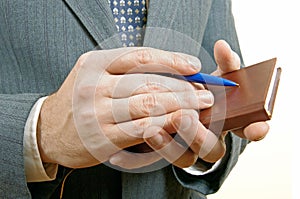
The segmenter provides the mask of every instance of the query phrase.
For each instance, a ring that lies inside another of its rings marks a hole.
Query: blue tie
[[[146,25],[147,17],[146,0],[109,0],[110,6],[112,10],[113,15],[120,37],[123,46],[125,47],[142,46],[143,44],[144,34]]]

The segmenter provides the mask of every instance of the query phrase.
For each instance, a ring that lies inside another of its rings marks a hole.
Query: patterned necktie
[[[122,44],[125,47],[142,46],[143,44],[144,34],[146,25],[147,17],[146,0],[109,0],[110,6],[112,10],[115,23],[116,23],[117,29],[119,33]]]

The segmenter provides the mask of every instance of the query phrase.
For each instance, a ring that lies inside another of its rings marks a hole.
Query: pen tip
[[[236,82],[236,87],[240,87],[241,86],[237,83]]]

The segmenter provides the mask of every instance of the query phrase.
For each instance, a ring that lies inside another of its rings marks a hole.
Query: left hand
[[[215,47],[215,53],[214,51],[216,61],[218,64],[218,69],[211,74],[215,75],[222,75],[232,71],[240,69],[240,58],[235,52],[231,50],[229,45],[224,41],[220,40],[216,42]],[[267,134],[269,130],[269,127],[268,123],[264,122],[257,122],[251,124],[243,129],[239,129],[234,131],[233,132],[240,137],[243,138],[247,139],[251,141],[258,141],[263,139]]]
[[[224,140],[227,132],[224,132],[218,137],[213,133],[204,127],[199,121],[199,117],[197,112],[193,110],[179,110],[172,118],[174,129],[163,129],[159,127],[152,126],[145,131],[144,134],[145,142],[156,152],[144,153],[129,153],[125,151],[121,151],[111,156],[110,163],[126,169],[134,169],[149,165],[163,158],[167,160],[177,167],[184,168],[191,166],[196,162],[199,157],[208,162],[215,162],[223,157],[226,150],[226,146]],[[221,75],[236,70],[240,69],[240,58],[230,47],[224,40],[218,40],[215,45],[214,52],[215,60],[218,65],[217,70],[212,73],[214,75]],[[258,141],[262,139],[267,135],[269,128],[268,124],[265,122],[258,122],[249,125],[246,128],[233,131],[237,136],[253,141]],[[187,149],[177,142],[174,142],[170,134],[175,129],[180,136],[190,147]]]

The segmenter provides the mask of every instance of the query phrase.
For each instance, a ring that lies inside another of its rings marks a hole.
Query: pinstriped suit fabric
[[[0,149],[1,153],[0,160],[0,198],[27,198],[31,196],[24,177],[23,148],[23,132],[26,120],[31,108],[39,97],[50,94],[56,91],[62,83],[80,55],[98,46],[102,49],[108,49],[120,47],[121,45],[107,0],[1,0],[0,5]],[[191,0],[187,1],[177,0],[150,0],[148,16],[144,45],[168,50],[185,52],[200,57],[202,62],[203,66],[213,66],[214,62],[206,57],[203,48],[212,56],[212,49],[214,42],[218,39],[226,39],[239,54],[239,49],[230,8],[230,0]],[[79,171],[70,177],[69,185],[76,186],[77,182],[97,182],[95,188],[100,191],[89,197],[98,196],[104,198],[112,198],[112,192],[120,191],[123,198],[202,198],[194,190],[207,194],[217,190],[234,165],[244,145],[240,139],[233,136],[227,138],[233,142],[228,148],[228,153],[222,164],[221,169],[209,176],[197,177],[191,176],[171,166],[151,173],[140,174],[120,173],[102,165]],[[29,184],[32,196],[36,198],[44,198],[53,193],[68,169],[60,167],[57,179],[53,182],[35,183]],[[213,68],[203,67],[206,72],[212,71]],[[163,7],[169,8],[164,13],[159,10]],[[70,193],[75,191],[74,187],[69,187]],[[108,182],[102,179],[115,179]],[[89,188],[89,186],[81,186],[80,188]],[[175,18],[179,23],[174,23]],[[117,186],[113,186],[114,182]]]

